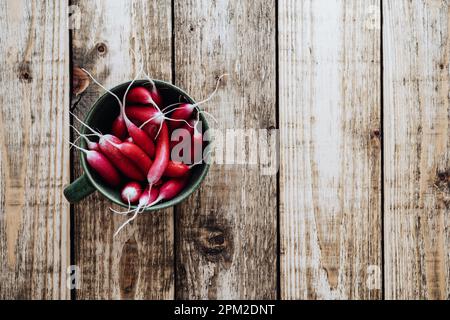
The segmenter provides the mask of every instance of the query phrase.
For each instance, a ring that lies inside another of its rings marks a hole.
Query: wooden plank
[[[183,299],[240,299],[276,298],[276,214],[277,210],[276,191],[276,175],[263,176],[257,167],[249,165],[225,165],[213,164],[211,171],[199,190],[177,209],[176,240],[176,297]],[[219,75],[229,73],[213,101],[205,105],[205,109],[214,114],[220,123],[213,127],[220,130],[231,129],[268,129],[276,126],[275,1],[219,1],[196,0],[192,1],[175,1],[175,50],[176,84],[187,90],[195,98],[199,100],[211,94]]]
[[[391,0],[383,2],[384,20],[384,57],[385,155],[385,286],[387,299],[448,299],[450,295],[450,131],[449,85],[450,7],[448,1],[433,0],[425,1],[420,0],[406,1]]]
[[[24,1],[8,0],[0,3],[0,92],[0,264],[0,299],[70,299],[70,294],[66,282],[66,271],[70,261],[69,239],[70,221],[69,204],[63,199],[62,187],[70,181],[69,154],[66,142],[69,136],[68,127],[69,89],[69,56],[67,18],[67,6],[57,1]]]
[[[281,166],[280,171],[280,239],[281,299],[375,299],[381,297],[381,197],[380,188],[381,172],[380,113],[380,0],[352,0],[306,1],[281,0],[278,7],[279,17],[279,97]]]
[[[80,281],[81,287],[76,296],[77,299],[169,299],[174,297],[173,260],[173,209],[139,216],[136,222],[129,226],[113,239],[113,234],[124,221],[123,217],[113,216],[108,208],[112,205],[96,193],[75,206],[75,262],[81,268]],[[89,70],[107,87],[111,87],[134,78],[139,67],[130,50],[134,49],[143,59],[145,69],[155,78],[171,80],[171,0],[153,2],[143,1],[98,1],[73,1],[82,17],[80,28],[73,31],[73,63]],[[77,115],[84,116],[92,104],[103,91],[92,84],[78,102],[74,102]],[[75,177],[81,173],[76,154]]]

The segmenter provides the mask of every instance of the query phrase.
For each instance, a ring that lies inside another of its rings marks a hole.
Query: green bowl
[[[110,187],[88,166],[85,154],[81,152],[81,165],[85,173],[70,185],[65,188],[64,193],[67,200],[72,203],[78,202],[93,192],[98,191],[104,196],[113,202],[123,207],[128,208],[128,203],[124,203],[121,199],[120,194],[120,190]],[[111,126],[115,118],[119,115],[120,109],[116,100],[110,93],[104,93],[94,104],[85,118],[84,122],[91,127],[98,130],[103,133],[107,133],[111,132]],[[177,205],[198,189],[201,183],[204,179],[209,169],[210,165],[205,163],[194,166],[191,170],[191,176],[187,185],[181,193],[173,199],[162,202],[144,210],[151,211],[163,209]],[[169,83],[155,79],[154,81],[162,96],[165,106],[179,102],[180,98],[189,103],[196,103],[193,99],[181,89]],[[110,90],[121,98],[124,94],[130,82],[126,82],[115,87]],[[200,113],[200,119],[202,123],[204,133],[210,128],[204,116]],[[132,86],[144,86],[148,85],[148,80],[137,80]],[[88,148],[84,140],[79,145],[84,148]],[[83,126],[81,132],[84,133],[91,133]]]

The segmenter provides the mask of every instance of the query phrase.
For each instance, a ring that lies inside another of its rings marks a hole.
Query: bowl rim
[[[144,210],[147,212],[164,209],[175,206],[183,201],[197,190],[205,178],[210,168],[210,163],[204,163],[202,170],[196,181],[190,186],[189,191],[182,194],[170,200],[162,202]],[[96,182],[91,173],[87,163],[85,154],[82,151],[80,154],[81,164],[84,172],[96,190],[100,192],[105,197],[114,203],[120,205],[121,207],[128,208],[128,204],[119,201],[109,194],[109,192]],[[166,81],[156,79],[152,79],[158,87],[159,85],[168,87],[184,96],[189,103],[194,104],[195,100],[191,97],[182,89]],[[111,94],[106,92],[99,97],[98,97],[92,105],[84,119],[84,122],[88,124],[91,118],[100,104]],[[129,85],[132,81],[127,81],[115,86],[108,90],[112,91],[119,90]],[[209,125],[204,116],[200,113],[200,118],[205,129],[209,130]],[[133,85],[143,85],[144,83],[148,83],[148,80],[142,79],[140,80],[136,80]],[[87,129],[83,126],[81,129],[81,133],[87,133]],[[81,147],[86,148],[86,142],[82,139]],[[132,205],[130,209],[136,209],[137,205]]]

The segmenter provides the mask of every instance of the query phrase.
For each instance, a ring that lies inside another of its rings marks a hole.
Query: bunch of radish
[[[191,169],[196,165],[203,162],[203,138],[201,126],[199,105],[208,101],[211,97],[197,104],[183,103],[177,103],[173,105],[165,105],[161,95],[153,81],[148,77],[150,86],[133,86],[136,79],[132,81],[121,99],[115,94],[105,88],[92,77],[87,71],[83,70],[99,85],[116,98],[120,108],[120,113],[110,126],[111,132],[103,134],[90,127],[72,114],[74,118],[89,130],[89,134],[82,134],[73,127],[82,139],[86,140],[87,150],[72,143],[70,144],[85,154],[87,163],[92,170],[108,185],[118,190],[124,203],[130,208],[125,212],[113,211],[120,214],[135,213],[117,231],[115,235],[140,213],[160,202],[172,199],[182,192],[189,180]],[[172,150],[180,142],[172,141],[171,137],[175,130],[187,148],[183,148],[183,156],[181,161],[176,155],[172,156]],[[136,208],[131,210],[131,205],[136,205]]]

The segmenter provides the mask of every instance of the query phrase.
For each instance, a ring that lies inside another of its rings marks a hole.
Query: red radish
[[[147,88],[143,87],[135,87],[131,89],[127,96],[127,101],[131,103],[144,104],[151,104],[155,103],[156,105],[161,106],[162,104],[162,99],[155,85],[152,85],[152,87],[149,91]]]
[[[201,111],[198,107],[203,104],[211,100],[217,92],[220,82],[224,76],[228,74],[224,74],[218,78],[215,89],[209,97],[202,101],[194,104],[188,103],[181,104],[180,106],[170,111],[171,112],[170,121],[171,119],[170,126],[172,130],[178,128],[182,126],[182,122],[179,120],[188,120],[192,116],[195,109],[200,113],[204,113],[209,115],[217,122],[212,115],[205,111]]]
[[[147,133],[140,128],[135,125],[127,116],[125,109],[125,105],[128,93],[131,87],[135,80],[135,78],[129,85],[124,95],[123,100],[121,104],[121,114],[125,122],[127,129],[135,144],[139,146],[143,150],[151,157],[153,157],[155,153],[155,146],[153,141]],[[141,73],[139,71],[138,75]]]
[[[162,200],[169,200],[177,196],[183,189],[186,186],[189,179],[189,175],[188,175],[183,178],[179,179],[173,179],[169,180],[162,185],[159,190],[159,194],[157,198],[146,207],[147,208],[152,206],[156,204]]]
[[[181,162],[169,161],[169,162],[165,171],[164,170],[164,175],[165,177],[176,178],[180,178],[185,176],[189,172],[190,168],[185,164]]]
[[[124,142],[128,142],[133,143],[133,139],[130,137],[129,137],[125,139]]]
[[[135,219],[140,212],[144,211],[147,206],[157,199],[157,198],[159,194],[159,190],[157,188],[153,188],[150,191],[147,187],[141,194],[139,198],[139,202],[137,208],[129,211],[121,212],[111,209],[114,212],[120,214],[127,214],[134,211],[134,215],[122,224],[115,233],[114,237],[129,223]]]
[[[151,157],[153,158],[155,155],[155,147],[154,143],[148,134],[143,130],[139,128],[132,122],[131,121],[126,119],[125,121],[127,125],[128,131],[134,143],[140,147],[143,150]]]
[[[128,131],[130,135],[133,139],[135,143],[139,146],[152,158],[154,150],[154,145],[152,139],[142,130],[132,123],[128,118],[125,112],[125,105],[126,99],[128,92],[136,80],[136,78],[132,80],[127,88],[122,100],[114,93],[107,89],[102,85],[88,72],[84,69],[81,69],[89,75],[94,82],[105,90],[113,96],[118,101],[120,109],[120,114],[124,121]],[[141,74],[142,70],[136,75],[138,76]]]
[[[155,116],[159,113],[159,110],[151,106],[141,107],[142,106],[129,105],[131,106],[126,106],[126,111],[127,117],[140,125],[149,119],[155,117],[155,120],[153,122],[158,125],[159,125],[161,121],[158,121],[156,117]],[[161,120],[163,119],[162,117]]]
[[[184,103],[179,107],[175,108],[175,109],[171,114],[171,118],[174,119],[179,119],[188,120],[192,115],[197,105],[188,103]],[[171,121],[170,124],[171,129],[173,130],[182,126],[184,124],[183,123],[179,121],[175,121],[175,122]]]
[[[111,135],[103,135],[100,139],[99,143],[100,149],[105,156],[113,163],[122,174],[129,178],[133,180],[142,181],[145,176],[139,168],[137,168],[135,164],[125,156],[124,156],[120,150],[111,143],[118,144],[122,142],[117,138]]]
[[[120,139],[124,139],[127,135],[127,127],[125,121],[120,113],[119,115],[114,121],[112,125],[111,133]]]
[[[116,143],[109,141],[112,145],[118,149],[124,156],[134,163],[135,166],[139,168],[144,175],[147,174],[152,164],[152,160],[148,156],[143,150],[133,143],[127,142]]]
[[[97,151],[93,150],[87,150],[80,147],[70,142],[71,145],[76,148],[85,153],[87,161],[89,165],[105,182],[111,186],[116,187],[120,184],[121,180],[120,176],[117,170],[105,156],[101,153]]]
[[[102,135],[83,122],[75,115],[71,113],[74,118],[87,128],[93,133],[99,137],[99,141],[98,143],[101,151],[112,163],[123,175],[133,180],[141,181],[145,179],[145,175],[127,158],[118,150],[111,142],[115,144],[119,144],[123,141],[112,135]]]
[[[122,200],[126,203],[132,204],[137,203],[142,193],[142,189],[141,185],[137,182],[128,182],[123,188],[121,192],[121,196]]]
[[[169,140],[169,135],[167,126],[165,122],[163,122],[161,128],[160,134],[157,138],[156,145],[156,152],[154,161],[148,172],[147,176],[147,180],[150,186],[157,182],[161,178],[163,174],[166,169],[170,157]]]

